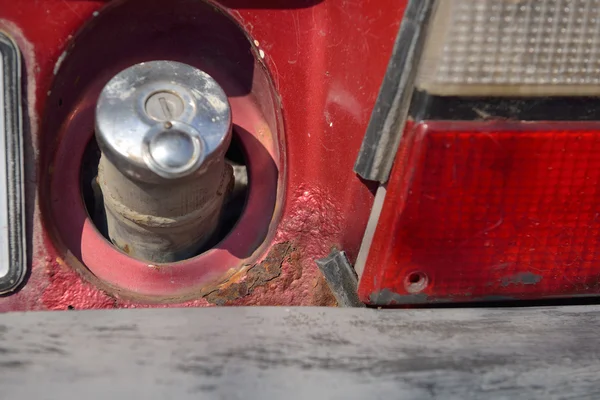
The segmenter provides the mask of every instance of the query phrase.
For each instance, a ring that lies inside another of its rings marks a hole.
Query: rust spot
[[[130,249],[128,245],[129,244],[125,244],[122,249],[125,253],[130,254]]]
[[[301,279],[303,274],[301,255],[301,251],[294,251],[289,254],[288,259],[290,269],[288,273],[281,277],[281,287],[284,291],[290,288],[292,283]]]
[[[230,302],[248,295],[252,293],[256,287],[262,286],[281,275],[282,264],[291,258],[295,250],[290,242],[284,242],[274,245],[268,255],[262,262],[250,266],[246,266],[239,271],[230,276],[226,281],[215,286],[207,288],[203,291],[202,296],[211,303],[218,305],[224,305]]]
[[[312,293],[312,303],[317,306],[329,306],[334,307],[338,306],[337,301],[325,279],[323,275],[320,274],[315,277],[315,281],[314,286]]]

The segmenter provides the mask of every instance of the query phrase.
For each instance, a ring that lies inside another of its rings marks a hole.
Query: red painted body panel
[[[598,295],[600,270],[598,235],[600,231],[597,188],[600,183],[600,125],[596,123],[572,123],[466,122],[435,121],[407,128],[387,189],[387,194],[359,290],[362,300],[373,305],[392,305],[512,299],[531,299]]]
[[[250,292],[233,297],[226,304],[255,304],[306,305],[327,303],[319,292],[321,278],[313,259],[325,256],[334,246],[345,250],[352,260],[356,257],[372,202],[372,193],[356,176],[352,170],[391,51],[393,43],[404,9],[405,1],[377,0],[328,0],[321,2],[282,2],[230,0],[222,2],[225,9],[244,29],[260,50],[280,98],[285,128],[285,197],[281,203],[280,221],[262,255],[267,255],[275,244],[292,242],[297,255],[282,260],[280,275]],[[84,0],[0,0],[0,28],[14,38],[21,48],[25,67],[28,140],[26,155],[28,180],[27,193],[32,261],[30,275],[22,288],[15,294],[0,298],[0,311],[80,308],[93,308],[149,306],[141,301],[123,300],[114,292],[105,293],[74,270],[68,254],[55,245],[52,226],[42,217],[39,204],[47,199],[40,183],[48,171],[40,171],[39,157],[45,153],[40,133],[48,92],[52,86],[56,66],[71,37],[107,3],[102,1]],[[209,305],[205,299],[199,299],[182,304],[188,306]]]

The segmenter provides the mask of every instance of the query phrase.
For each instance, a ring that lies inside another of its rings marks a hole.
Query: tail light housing
[[[600,115],[594,110],[599,109],[600,73],[600,1],[564,1],[452,0],[434,2],[423,48],[413,56],[419,58],[407,120],[391,172],[379,190],[386,197],[374,214],[378,216],[364,260],[357,268],[362,274],[358,292],[362,301],[374,305],[390,305],[550,298],[597,295],[600,291]]]
[[[547,123],[539,124],[511,123],[464,123],[430,122],[408,128],[387,188],[388,192],[370,253],[368,267],[362,277],[361,295],[365,301],[377,304],[381,302],[411,303],[535,298],[553,296],[569,296],[594,293],[600,288],[600,124]]]

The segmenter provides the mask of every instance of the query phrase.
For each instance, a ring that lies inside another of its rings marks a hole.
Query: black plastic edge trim
[[[364,307],[364,305],[360,300],[357,293],[358,281],[357,275],[349,261],[345,252],[334,249],[326,258],[316,260],[316,264],[324,276],[328,285],[335,297],[340,307]]]
[[[449,96],[435,96],[423,91],[415,91],[412,101],[409,115],[416,120],[443,120],[462,121],[503,119],[521,121],[600,121],[600,97],[568,97],[564,96],[556,97],[471,97]]]
[[[405,11],[386,72],[353,171],[366,180],[383,182],[387,181],[402,134],[412,96],[416,71],[419,62],[430,17],[435,0],[410,0]]]

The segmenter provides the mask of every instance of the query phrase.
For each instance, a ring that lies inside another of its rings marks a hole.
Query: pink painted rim
[[[270,132],[267,124],[251,96],[230,98],[234,125],[246,153],[250,185],[246,206],[239,220],[228,236],[212,249],[193,258],[176,263],[151,266],[147,263],[134,259],[119,251],[99,233],[88,216],[82,198],[80,186],[80,163],[85,149],[93,135],[94,96],[86,96],[65,122],[59,135],[60,141],[55,159],[50,187],[51,209],[53,221],[57,229],[58,240],[97,277],[110,285],[127,291],[134,295],[165,297],[182,296],[199,289],[203,285],[214,281],[231,269],[238,269],[256,258],[262,250],[260,246],[273,230],[269,228],[276,223],[275,212],[279,171],[278,142]]]

